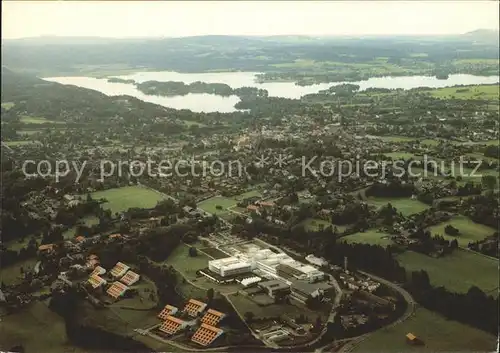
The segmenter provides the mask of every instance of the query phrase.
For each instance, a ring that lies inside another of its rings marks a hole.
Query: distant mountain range
[[[299,43],[304,44],[308,42],[314,43],[334,39],[342,39],[346,40],[355,39],[383,39],[395,38],[444,37],[459,39],[469,39],[474,41],[487,42],[498,42],[499,38],[499,30],[480,29],[458,35],[438,35],[434,36],[424,35],[334,35],[311,36],[303,35],[282,35],[260,36],[226,35],[206,35],[183,37],[145,37],[123,38],[95,37],[40,36],[15,39],[2,39],[2,43],[11,44],[11,43],[32,45],[36,44],[43,45],[52,45],[57,44],[61,45],[74,44],[90,45],[116,43],[116,42],[129,43],[160,40],[170,42],[177,42],[182,41],[190,44],[205,45],[221,44],[226,45],[236,44],[240,45],[245,42],[266,42]]]
[[[498,43],[499,41],[499,37],[500,33],[498,30],[480,29],[479,29],[474,31],[468,32],[462,35],[462,37],[468,38],[474,41],[488,43]]]

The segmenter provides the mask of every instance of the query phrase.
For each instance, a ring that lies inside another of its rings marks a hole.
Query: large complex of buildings
[[[258,270],[272,277],[282,277],[286,279],[301,279],[310,282],[314,282],[324,279],[325,274],[313,266],[304,264],[293,259],[285,253],[276,253],[269,249],[262,249],[256,246],[248,246],[246,252],[237,250],[234,251],[234,255],[226,258],[209,261],[209,270],[223,277],[241,274],[248,273],[254,270]]]
[[[223,277],[246,273],[250,272],[252,269],[252,264],[246,261],[240,259],[236,257],[229,257],[221,259],[209,261],[209,270]]]

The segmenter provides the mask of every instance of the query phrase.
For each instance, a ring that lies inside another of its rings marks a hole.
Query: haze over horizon
[[[480,29],[498,30],[499,8],[496,1],[403,1],[399,2],[379,1],[338,2],[333,1],[285,2],[242,2],[136,2],[118,1],[108,2],[88,1],[84,2],[38,1],[9,1],[2,4],[2,39],[13,39],[45,36],[123,38],[164,37],[183,37],[205,35],[235,35],[258,36],[290,35],[323,36],[416,35],[448,35],[461,34]]]

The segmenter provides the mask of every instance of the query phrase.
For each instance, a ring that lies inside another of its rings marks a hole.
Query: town
[[[1,153],[0,350],[13,352],[173,351],[177,352],[244,351],[275,352],[406,352],[493,351],[497,343],[498,319],[499,129],[498,38],[485,29],[449,37],[339,38],[208,36],[135,40],[111,38],[80,39],[44,38],[7,39],[2,46]]]

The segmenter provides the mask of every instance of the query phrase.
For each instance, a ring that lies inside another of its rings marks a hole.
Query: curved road
[[[407,303],[407,307],[405,312],[400,318],[389,325],[380,328],[376,330],[363,335],[356,338],[352,340],[341,348],[338,352],[342,353],[346,353],[351,352],[358,345],[372,334],[383,329],[386,329],[397,325],[405,321],[413,315],[416,307],[416,302],[411,295],[411,294],[401,287],[385,279],[363,271],[359,271],[359,272],[380,282],[400,293],[400,294],[404,299]]]
[[[396,284],[385,279],[363,271],[359,271],[360,273],[372,278],[377,281],[386,285],[399,293],[407,303],[407,307],[405,312],[399,319],[387,326],[382,327],[377,330],[368,333],[353,339],[339,350],[339,352],[344,353],[350,352],[360,343],[372,334],[380,330],[390,328],[403,322],[413,315],[416,305],[416,303],[411,294]],[[342,297],[342,291],[335,279],[332,277],[335,288],[338,294],[332,307],[328,320],[328,322],[333,322],[336,314],[336,309],[338,306]],[[304,349],[305,348],[319,341],[327,331],[327,325],[325,325],[319,336],[313,340],[303,345]],[[145,185],[140,185],[158,193],[176,202],[179,201],[175,198]],[[332,344],[329,344],[316,350],[315,352],[319,353],[328,348]],[[229,298],[225,296],[228,301],[240,316],[241,315]],[[210,216],[211,214],[198,208],[197,210]],[[254,331],[251,328],[250,331],[254,337],[258,337]],[[303,256],[290,249],[285,249],[298,255]],[[259,240],[266,244],[271,245],[261,239]],[[220,347],[218,349],[228,348],[232,347]],[[150,336],[155,334],[147,332]],[[222,219],[226,224],[230,223]],[[199,351],[195,349],[188,349],[194,351]],[[204,349],[204,351],[208,351],[212,349]],[[244,323],[246,324],[245,320],[242,318]],[[167,342],[171,344],[173,342],[169,341]],[[281,346],[278,350],[281,348],[287,348]],[[180,348],[187,348],[185,347],[179,347]]]

